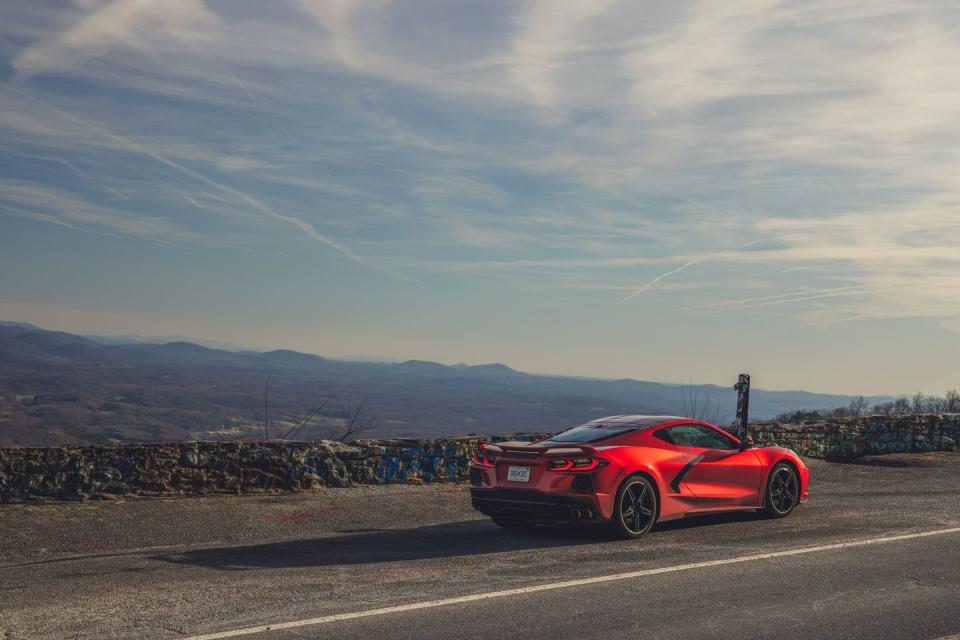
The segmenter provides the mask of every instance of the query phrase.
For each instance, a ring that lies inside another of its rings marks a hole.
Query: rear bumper
[[[532,522],[553,523],[565,523],[595,522],[600,520],[600,514],[593,500],[586,496],[567,496],[532,490],[510,489],[503,488],[485,489],[470,488],[473,507],[488,516],[508,518]]]

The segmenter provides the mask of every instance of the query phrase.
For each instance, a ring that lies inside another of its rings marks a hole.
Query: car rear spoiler
[[[530,443],[522,442],[502,442],[500,443],[481,443],[480,449],[493,453],[523,453],[528,455],[533,454],[538,456],[583,455],[591,456],[597,453],[597,449],[587,445],[580,445],[566,444],[542,446],[534,446]]]

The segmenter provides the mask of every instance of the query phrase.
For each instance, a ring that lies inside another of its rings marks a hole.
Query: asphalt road
[[[464,485],[369,487],[280,496],[0,506],[0,638],[179,638],[226,632],[222,637],[267,638],[601,638],[632,636],[684,638],[938,638],[960,632],[960,455],[886,456],[880,466],[809,462],[813,475],[810,501],[785,520],[767,520],[751,514],[686,520],[659,526],[643,540],[624,542],[591,530],[504,532],[472,511]],[[283,628],[236,634],[268,625]],[[410,607],[402,611],[374,612],[389,607]]]

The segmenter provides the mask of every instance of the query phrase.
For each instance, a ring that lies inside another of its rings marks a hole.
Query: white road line
[[[648,576],[726,565],[829,551],[885,543],[960,533],[960,527],[944,529],[800,548],[701,562],[551,583],[409,604],[252,627],[187,637],[183,640],[216,640],[254,634],[392,614],[525,594],[638,578]]]

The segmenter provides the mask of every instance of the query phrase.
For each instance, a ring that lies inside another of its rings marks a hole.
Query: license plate
[[[530,467],[510,466],[508,469],[508,474],[507,478],[509,481],[522,482],[528,482],[530,478]]]

